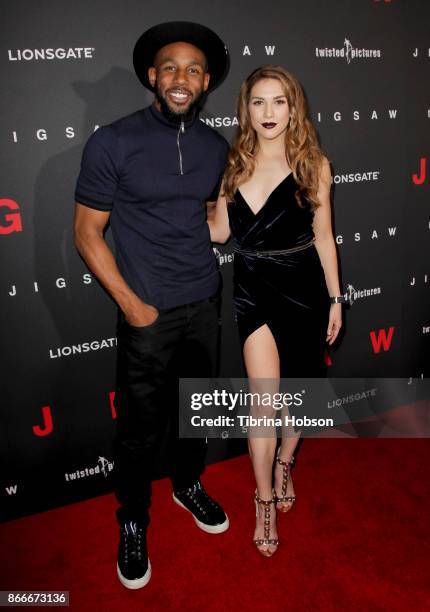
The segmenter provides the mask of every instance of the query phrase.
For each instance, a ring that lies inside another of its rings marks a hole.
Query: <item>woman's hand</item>
[[[340,329],[342,325],[342,304],[339,303],[335,304],[331,304],[329,315],[329,320],[327,332],[327,336],[326,340],[329,345],[333,344],[337,337],[339,333]]]
[[[207,202],[207,222],[209,227],[211,242],[223,244],[227,241],[230,236],[230,232],[229,219],[227,209],[226,196],[221,195],[224,191],[222,183],[217,202]]]

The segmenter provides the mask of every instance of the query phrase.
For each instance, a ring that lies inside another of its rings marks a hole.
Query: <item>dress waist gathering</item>
[[[309,248],[314,245],[315,239],[315,238],[306,243],[305,244],[287,249],[275,250],[266,250],[242,249],[238,247],[234,247],[234,252],[246,256],[263,257],[268,257],[282,255],[286,255]]]

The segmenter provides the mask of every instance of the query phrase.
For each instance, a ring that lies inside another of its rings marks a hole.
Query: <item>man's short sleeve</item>
[[[228,155],[229,151],[229,144],[223,137],[222,139],[220,155],[220,172],[218,180],[216,185],[207,201],[217,201],[218,197],[221,186],[224,173],[227,162]]]
[[[82,157],[80,173],[76,184],[75,197],[76,201],[92,208],[103,211],[108,211],[112,210],[120,173],[120,153],[117,135],[111,127],[105,125],[92,134],[85,146]]]

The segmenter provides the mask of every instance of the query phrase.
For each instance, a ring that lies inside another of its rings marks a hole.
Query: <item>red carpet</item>
[[[429,440],[317,439],[304,441],[293,472],[297,501],[291,512],[278,518],[281,545],[275,556],[269,560],[257,554],[252,543],[254,516],[252,476],[248,457],[241,457],[211,466],[205,471],[204,482],[210,492],[222,502],[230,517],[231,529],[219,536],[205,534],[195,527],[192,517],[172,502],[168,480],[155,482],[149,545],[153,574],[150,584],[141,591],[126,591],[117,580],[115,572],[117,530],[112,516],[116,503],[112,495],[103,497],[0,525],[2,570],[1,589],[69,590],[72,610],[234,610],[321,610],[422,611],[430,609],[429,482]]]

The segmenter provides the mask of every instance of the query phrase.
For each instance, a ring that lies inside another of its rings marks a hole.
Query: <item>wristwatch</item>
[[[348,301],[347,297],[344,295],[341,296],[331,296],[330,298],[330,302],[331,304],[342,303],[347,303]]]

